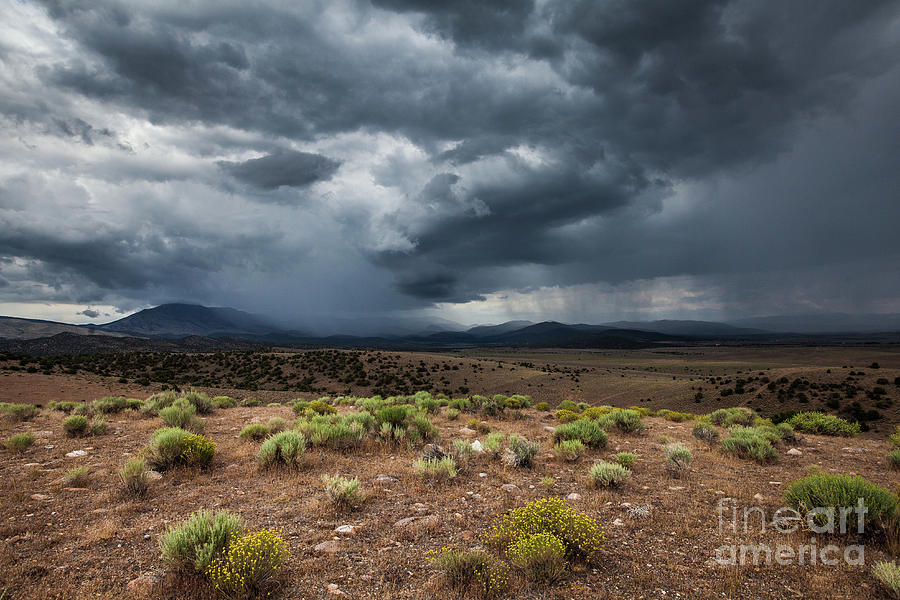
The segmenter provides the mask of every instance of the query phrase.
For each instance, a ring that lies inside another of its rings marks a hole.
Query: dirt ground
[[[258,444],[237,438],[243,425],[275,416],[294,419],[289,406],[219,409],[206,418],[205,434],[217,444],[216,458],[209,470],[176,469],[165,473],[142,501],[122,497],[116,473],[127,458],[139,452],[163,420],[134,413],[111,415],[107,433],[91,438],[68,438],[61,429],[62,413],[44,408],[33,420],[17,423],[0,419],[0,439],[31,431],[39,440],[22,455],[0,450],[0,596],[3,600],[153,597],[160,598],[214,597],[204,584],[165,572],[158,550],[160,532],[199,509],[228,509],[241,514],[250,528],[275,528],[287,539],[291,554],[277,598],[336,598],[328,583],[350,598],[452,598],[424,556],[426,551],[454,544],[470,548],[498,514],[535,498],[580,494],[571,504],[600,521],[607,534],[600,559],[590,566],[576,565],[563,580],[546,589],[516,583],[507,597],[560,599],[577,598],[886,598],[868,572],[874,562],[890,558],[879,536],[856,538],[818,536],[818,546],[864,544],[865,566],[809,564],[720,567],[714,561],[719,546],[740,544],[809,545],[815,537],[806,531],[788,535],[773,530],[732,533],[729,520],[720,531],[719,502],[731,497],[738,508],[759,507],[772,517],[788,483],[803,476],[814,465],[826,472],[854,473],[896,490],[900,475],[888,465],[885,429],[852,439],[807,436],[794,445],[803,454],[791,457],[782,446],[778,463],[766,466],[733,458],[692,438],[691,424],[646,417],[647,431],[632,435],[611,431],[607,448],[587,451],[578,463],[564,463],[553,457],[550,427],[558,425],[551,413],[526,409],[520,418],[487,418],[491,430],[522,434],[542,444],[533,469],[516,469],[480,454],[453,481],[435,485],[420,481],[410,466],[420,450],[369,440],[362,448],[345,452],[310,449],[299,472],[259,471],[255,459]],[[11,373],[0,376],[0,398],[44,404],[50,399],[92,399],[112,393],[145,398],[154,388],[117,384],[115,378]],[[731,356],[725,348],[702,355],[705,370],[797,369],[810,373],[851,364],[845,353],[797,362],[797,356]],[[699,364],[686,365],[684,357],[617,354],[605,355],[610,389],[620,384],[622,371],[636,371],[645,386],[659,374],[669,382],[674,368],[701,369]],[[622,450],[638,455],[631,478],[617,490],[588,489],[585,478],[592,463]],[[337,513],[324,496],[321,475],[359,476],[368,498],[358,511]],[[683,441],[695,455],[690,474],[674,480],[664,469],[663,443]],[[498,355],[476,359],[567,366],[583,359],[555,352],[551,358]],[[445,448],[455,439],[475,439],[460,432],[469,416],[449,421],[443,412],[434,418]],[[61,479],[69,468],[85,465],[91,468],[91,484],[84,489],[67,488]],[[882,375],[900,368],[894,353],[850,357],[858,369],[878,359]],[[231,391],[272,402],[298,396],[291,391]],[[145,574],[158,580],[148,594],[127,591],[127,583]],[[394,526],[401,518],[430,515],[424,525]],[[316,552],[314,546],[329,539],[338,542],[334,553]],[[629,507],[649,504],[649,516],[630,516]],[[348,523],[356,528],[353,535],[339,535],[334,528]],[[394,476],[397,482],[376,483],[379,474]],[[520,490],[511,494],[501,488],[510,482]],[[85,456],[66,458],[72,450],[85,450]],[[610,402],[590,394],[591,404]],[[622,394],[623,405],[632,404],[633,396]],[[473,387],[472,394],[495,392]],[[553,476],[549,489],[541,481]]]

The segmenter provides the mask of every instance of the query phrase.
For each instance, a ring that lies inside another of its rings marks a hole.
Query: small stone
[[[41,463],[27,463],[23,465],[25,468],[37,467],[41,466]]]
[[[29,497],[33,500],[41,501],[50,499],[50,496],[43,494],[37,493],[32,495]]]
[[[630,508],[632,505],[631,503],[627,502],[623,502],[619,505],[622,507],[626,508]]]
[[[329,594],[339,596],[345,596],[346,594],[340,589],[338,585],[333,583],[330,583],[326,585]]]
[[[472,429],[467,427],[464,427],[459,430],[459,433],[465,436],[473,436],[477,434],[477,432],[476,431]]]
[[[669,486],[669,488],[668,489],[672,491],[677,491],[684,490],[685,488],[685,486]]]
[[[53,433],[52,431],[42,430],[44,431],[38,431],[34,433],[35,436],[40,438],[41,437],[50,437],[54,434]]]
[[[231,463],[225,467],[227,471],[228,470],[235,470],[240,468],[240,465],[239,465],[235,463]]]
[[[425,512],[427,511],[427,507],[422,503],[415,503],[413,506],[414,510],[418,512]]]
[[[522,495],[522,491],[519,487],[514,484],[508,483],[510,484],[505,484],[500,488],[506,493],[517,496]]]
[[[82,457],[87,455],[87,452],[84,450],[75,450],[65,454],[66,458],[71,458]]]
[[[157,481],[162,479],[163,475],[157,471],[153,470],[147,471],[146,477],[148,481]]]
[[[802,451],[796,448],[791,448],[785,453],[792,456],[800,456],[804,453]]]
[[[571,501],[578,501],[582,499],[582,497],[579,493],[571,492],[566,498]]]
[[[555,427],[551,426],[545,426],[543,430],[549,433],[555,433],[556,429]]]
[[[340,546],[338,542],[333,540],[328,540],[318,544],[314,547],[314,551],[321,553],[333,554],[339,551]]]
[[[377,474],[374,481],[377,483],[391,483],[399,481],[396,477],[391,476],[384,474]]]
[[[415,516],[411,516],[399,520],[393,524],[393,528],[405,528],[409,526],[416,521],[421,520],[423,517]]]
[[[151,535],[149,534],[144,534],[143,539],[145,540],[149,540],[151,539]]]
[[[477,440],[475,440],[471,445],[473,451],[477,453],[479,453],[483,452],[483,448],[481,443]]]
[[[126,586],[128,591],[134,594],[149,596],[154,592],[160,581],[157,576],[147,574],[136,578],[128,582]]]
[[[485,478],[487,477],[487,473],[483,472],[481,472],[477,475],[481,478]]]
[[[612,523],[613,525],[618,526],[623,526],[626,524],[621,519],[617,518]]]
[[[347,535],[351,535],[355,533],[355,527],[351,525],[342,525],[335,528],[335,531],[340,534]]]
[[[462,531],[461,537],[462,539],[467,540],[472,540],[474,537],[474,532],[472,531],[468,530],[463,532]]]
[[[769,481],[768,483],[771,485],[780,485],[783,483],[780,481]]]
[[[753,496],[753,499],[757,501],[757,502],[761,502],[765,500],[765,498],[762,494],[758,493]]]

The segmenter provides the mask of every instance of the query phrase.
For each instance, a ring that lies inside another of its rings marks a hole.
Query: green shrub
[[[239,432],[239,438],[243,440],[251,440],[258,441],[267,437],[270,433],[269,429],[266,425],[259,423],[254,423],[246,426]]]
[[[204,573],[211,563],[223,554],[231,541],[239,536],[243,527],[241,517],[227,511],[211,512],[200,510],[185,521],[166,530],[160,540],[160,549],[163,558],[170,568],[181,571],[193,571]]]
[[[310,404],[310,402],[305,400],[300,399],[293,402],[291,406],[293,411],[297,415],[303,415],[306,411]]]
[[[481,410],[485,415],[492,416],[497,416],[501,415],[506,407],[506,400],[504,396],[500,395],[496,395],[490,398],[484,397],[480,406]]]
[[[185,393],[185,394],[181,397],[195,408],[197,414],[206,414],[211,413],[214,407],[213,403],[207,394],[200,392],[193,391]]]
[[[334,422],[330,422],[321,417],[316,417],[310,421],[298,420],[296,428],[306,439],[311,446],[323,446],[340,450],[357,446],[361,444],[365,437],[366,431],[362,425],[358,422],[343,420],[338,420]]]
[[[449,408],[446,412],[446,418],[449,420],[457,420],[461,414],[459,410],[454,408]]]
[[[413,468],[417,475],[430,481],[436,481],[452,479],[456,477],[458,473],[456,462],[452,457],[446,456],[444,458],[438,459],[422,459],[416,460],[413,464]]]
[[[461,412],[471,412],[473,408],[472,403],[466,398],[456,398],[452,399],[448,402],[448,406],[457,410]]]
[[[30,433],[22,433],[11,436],[5,443],[5,447],[12,452],[23,453],[31,446],[32,446],[35,440],[35,436]]]
[[[543,401],[535,404],[534,407],[535,410],[548,412],[550,411],[550,407],[548,403]]]
[[[593,448],[601,448],[606,446],[608,440],[608,436],[598,424],[593,421],[586,419],[580,419],[573,422],[559,425],[554,432],[554,442],[570,439],[577,439],[581,441],[586,445]]]
[[[512,434],[509,438],[508,444],[504,458],[507,464],[516,467],[531,467],[540,448],[539,442],[534,441],[530,441],[524,437],[517,434]]]
[[[894,469],[900,469],[900,447],[892,451],[889,455],[889,462]]]
[[[565,400],[560,402],[556,409],[561,410],[566,410],[574,412],[581,412],[576,402],[569,400]]]
[[[281,536],[271,530],[263,530],[248,534],[238,539],[233,539],[228,545],[225,555],[214,560],[205,571],[207,576],[217,591],[227,598],[246,598],[269,597],[271,588],[287,557],[287,545]]]
[[[875,579],[895,598],[900,598],[900,567],[894,562],[880,561],[873,566],[872,573]]]
[[[92,418],[89,431],[90,435],[101,435],[107,431],[108,425],[105,419],[98,415]]]
[[[785,410],[774,413],[770,418],[773,424],[777,424],[788,421],[795,416],[801,412],[797,410]]]
[[[675,443],[664,446],[664,451],[666,459],[666,470],[675,477],[679,477],[683,474],[689,472],[693,459],[692,454],[688,448],[680,443]]]
[[[566,547],[560,539],[548,532],[540,532],[526,537],[521,537],[510,544],[506,552],[508,558],[511,564],[522,571],[527,579],[534,582],[548,584],[560,579],[565,573],[567,567],[566,554]]]
[[[698,420],[694,425],[692,429],[692,435],[699,440],[707,443],[708,444],[713,444],[718,440],[720,435],[718,429],[709,422],[704,420]]]
[[[272,433],[277,433],[282,431],[287,428],[287,423],[285,419],[281,417],[271,417],[267,423],[268,430]]]
[[[554,445],[554,455],[561,460],[572,462],[577,461],[581,456],[585,450],[585,446],[581,440],[575,439],[570,440],[562,440]]]
[[[324,484],[326,493],[334,505],[340,508],[353,508],[358,506],[364,501],[365,497],[359,490],[360,484],[359,479],[355,477],[351,479],[343,478],[345,477],[323,475],[322,480]]]
[[[615,455],[615,461],[620,465],[626,468],[630,468],[634,463],[636,459],[636,455],[630,452],[620,452]]]
[[[453,442],[450,453],[458,465],[463,466],[467,464],[471,460],[474,455],[474,451],[471,443],[465,440],[453,440]]]
[[[506,438],[505,434],[501,432],[496,432],[488,434],[483,445],[483,449],[491,456],[496,457],[500,455]]]
[[[51,401],[47,406],[52,410],[57,410],[69,414],[78,407],[83,406],[83,403],[79,402],[69,401]]]
[[[459,591],[466,590],[478,580],[478,573],[484,569],[491,561],[491,556],[483,550],[477,549],[472,551],[449,547],[445,547],[438,551],[426,551],[426,557],[431,561],[432,567],[441,572],[448,587]]]
[[[406,425],[407,411],[405,407],[401,405],[399,406],[389,406],[379,409],[375,414],[376,422],[380,425],[387,423],[394,427],[400,427],[405,429]]]
[[[154,394],[147,398],[141,411],[150,414],[157,415],[161,409],[168,407],[177,399],[177,394],[173,391],[170,390]]]
[[[83,415],[72,415],[62,420],[62,427],[65,433],[70,436],[84,436],[90,434],[90,427],[88,418]]]
[[[0,413],[9,419],[15,421],[23,421],[31,419],[39,413],[39,408],[31,404],[24,404],[0,402]]]
[[[585,410],[580,414],[580,418],[588,419],[592,420],[596,420],[603,416],[607,414],[612,410],[608,407],[603,406],[601,407],[591,407]]]
[[[625,433],[634,433],[642,431],[645,429],[641,419],[641,414],[637,411],[626,409],[615,409],[598,418],[596,422],[604,430],[614,427],[619,430]]]
[[[264,400],[251,397],[246,397],[241,400],[241,406],[248,407],[260,407],[264,405]]]
[[[214,396],[211,401],[213,407],[219,409],[227,409],[236,407],[237,403],[235,399],[228,396]]]
[[[746,427],[736,427],[731,429],[727,438],[722,441],[722,448],[727,453],[736,455],[742,458],[754,460],[762,464],[774,462],[778,459],[778,453],[771,443],[771,438],[765,435],[765,431],[760,428]]]
[[[696,419],[700,416],[692,413],[674,411],[666,409],[662,409],[655,414],[671,422],[683,422]]]
[[[121,412],[127,408],[128,408],[128,403],[125,397],[121,396],[108,396],[94,401],[92,405],[92,410],[97,413],[104,414],[112,414]]]
[[[630,477],[631,471],[625,467],[619,464],[603,461],[599,461],[592,466],[589,472],[589,482],[592,486],[611,487],[618,487]]]
[[[743,425],[747,426],[752,425],[757,417],[757,414],[751,409],[744,407],[735,407],[731,408],[718,409],[709,415],[709,419],[713,424],[728,427],[735,425]]]
[[[859,423],[851,423],[838,417],[818,412],[801,412],[793,417],[787,422],[796,430],[806,433],[835,436],[850,437],[857,435],[860,431],[860,427]]]
[[[196,416],[197,409],[194,405],[184,398],[179,398],[169,406],[161,409],[157,413],[169,427],[175,427],[197,432],[202,432],[204,428],[204,422]]]
[[[64,483],[69,487],[78,488],[87,488],[90,482],[90,469],[86,466],[80,466],[69,469],[64,475],[63,478]]]
[[[894,446],[900,448],[900,426],[896,426],[895,432],[889,436],[889,440],[893,443]]]
[[[424,395],[416,394],[415,404],[418,410],[431,414],[436,413],[440,406],[440,402],[429,394]]]
[[[486,543],[504,550],[519,540],[541,533],[550,533],[564,544],[567,558],[591,558],[598,552],[605,537],[603,530],[593,519],[586,514],[573,510],[564,499],[551,497],[530,502],[503,515],[489,528],[484,537]]]
[[[120,481],[126,494],[137,497],[144,496],[149,486],[149,474],[145,460],[138,458],[130,458],[119,472]]]
[[[861,499],[866,509],[863,519],[866,526],[888,519],[895,515],[898,508],[898,497],[891,492],[859,476],[819,473],[809,475],[790,484],[785,494],[785,503],[789,506],[805,512],[818,508],[834,509],[836,520],[840,508],[855,508]]]
[[[408,435],[411,443],[413,444],[425,441],[430,441],[439,438],[439,428],[432,424],[430,420],[425,415],[420,413],[414,416],[408,431]]]
[[[286,431],[271,436],[260,446],[258,457],[259,464],[263,467],[282,465],[294,468],[298,468],[305,452],[306,440],[302,434],[291,431]]]
[[[155,431],[147,452],[147,460],[150,465],[159,470],[166,470],[177,465],[183,465],[193,467],[206,467],[211,463],[215,450],[215,445],[201,435],[193,434],[181,428],[163,428]]]

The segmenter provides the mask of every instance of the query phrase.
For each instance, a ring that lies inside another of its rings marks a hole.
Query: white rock
[[[335,531],[340,534],[347,535],[351,535],[355,533],[355,527],[351,525],[342,525],[335,528]]]
[[[460,435],[461,434],[467,436],[473,436],[477,434],[477,432],[476,431],[472,429],[467,427],[464,427],[459,430]]]
[[[574,492],[569,494],[566,498],[567,500],[574,501],[578,501],[582,499],[582,496],[579,494]]]
[[[481,478],[485,478],[487,477],[487,473],[483,472],[481,472],[477,475]]]
[[[322,553],[333,554],[339,550],[340,546],[338,542],[333,540],[328,540],[318,544],[314,547],[314,551]]]
[[[483,448],[481,443],[477,440],[475,440],[471,445],[473,451],[479,453],[483,452]]]
[[[792,456],[800,456],[804,453],[803,452],[796,448],[791,448],[785,453]]]
[[[621,519],[617,518],[612,523],[613,525],[618,526],[623,526],[626,524]]]
[[[684,490],[685,488],[685,486],[669,486],[669,488],[668,489],[672,491],[677,491]]]
[[[69,458],[82,457],[87,455],[87,452],[84,450],[75,450],[65,454],[65,456]]]
[[[758,493],[753,496],[753,499],[757,501],[757,502],[761,502],[765,500],[765,498],[762,494]]]
[[[505,492],[517,496],[523,493],[519,487],[514,484],[508,483],[510,484],[505,484],[500,488]]]

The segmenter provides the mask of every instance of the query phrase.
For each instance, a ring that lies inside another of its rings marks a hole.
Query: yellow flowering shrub
[[[263,530],[251,533],[231,542],[225,555],[215,560],[208,566],[206,573],[216,590],[229,598],[250,598],[264,594],[266,590],[283,566],[287,553],[287,544],[279,534],[272,530]]]
[[[181,461],[188,465],[204,467],[209,465],[213,458],[216,447],[214,443],[206,439],[204,436],[196,434],[190,434],[183,437],[180,457]]]
[[[563,576],[567,567],[566,554],[566,548],[562,541],[551,533],[544,532],[526,537],[522,537],[512,542],[507,549],[506,554],[512,564],[523,571],[527,578],[535,582],[552,583]]]
[[[560,423],[568,423],[576,420],[580,418],[579,414],[571,410],[561,409],[556,412],[555,415],[557,419]]]
[[[484,535],[485,542],[496,547],[506,548],[522,539],[541,534],[553,534],[565,547],[565,553],[569,557],[591,558],[599,549],[605,538],[604,531],[596,521],[586,514],[575,511],[561,498],[551,497],[530,502],[503,515],[497,521]]]
[[[468,550],[445,546],[437,550],[430,550],[426,552],[426,556],[434,568],[441,571],[447,584],[452,588],[458,591],[465,591],[475,584],[479,587],[483,597],[494,597],[500,594],[508,585],[508,566],[503,562],[497,560],[482,549]]]

